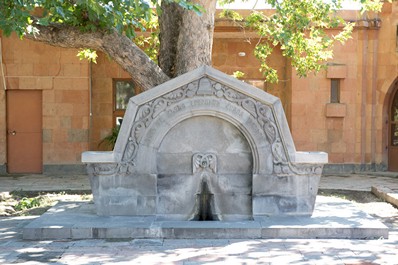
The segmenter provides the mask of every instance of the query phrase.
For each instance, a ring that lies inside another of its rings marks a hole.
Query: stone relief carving
[[[271,107],[263,103],[250,98],[245,95],[208,78],[203,78],[198,81],[194,81],[139,107],[133,127],[131,128],[129,140],[124,153],[122,160],[124,164],[134,165],[134,161],[137,153],[139,144],[143,136],[147,133],[147,129],[151,123],[157,116],[168,108],[172,107],[185,99],[191,98],[196,95],[208,98],[222,98],[246,110],[257,122],[262,129],[271,146],[271,150],[273,157],[274,173],[296,172],[303,174],[308,171],[319,171],[319,169],[313,168],[307,169],[297,168],[288,161],[287,152],[280,137],[277,123],[275,121],[273,111]],[[126,171],[126,165],[118,170]]]
[[[202,170],[209,171],[212,173],[216,173],[217,162],[216,159],[216,155],[211,153],[197,153],[193,155],[193,175],[197,172]]]
[[[323,165],[319,165],[305,164],[284,163],[276,163],[278,164],[274,164],[274,173],[278,174],[279,175],[318,175],[322,173]]]
[[[94,175],[95,176],[101,175],[110,176],[117,174],[130,174],[133,170],[134,164],[130,162],[123,162],[121,163],[116,163],[118,164],[112,163],[102,163],[88,164],[87,167],[89,173]]]
[[[194,81],[194,82],[173,91],[165,95],[161,98],[158,98],[139,107],[135,120],[133,127],[131,128],[130,135],[123,157],[122,161],[125,162],[132,161],[133,163],[137,153],[138,146],[142,138],[145,134],[146,130],[153,120],[155,118],[163,111],[168,107],[173,105],[177,103],[186,98],[194,96],[198,88],[198,81]]]

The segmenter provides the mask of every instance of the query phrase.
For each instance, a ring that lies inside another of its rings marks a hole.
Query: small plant
[[[78,191],[59,191],[52,193],[36,191],[29,191],[18,190],[7,193],[0,193],[0,199],[3,195],[4,200],[0,200],[0,216],[19,216],[36,215],[40,215],[47,211],[51,207],[58,201],[62,200],[73,201],[92,201],[92,197],[91,193],[82,192]]]
[[[99,144],[97,145],[99,146],[104,143],[106,143],[109,148],[113,149],[116,143],[117,138],[120,130],[120,126],[115,126],[117,127],[112,128],[112,130],[110,134],[101,140]]]
[[[245,73],[240,71],[237,71],[233,72],[232,76],[238,79],[242,79],[244,77]]]
[[[39,207],[41,204],[41,198],[39,197],[29,198],[25,197],[21,199],[14,207],[15,210],[20,211],[36,207]]]

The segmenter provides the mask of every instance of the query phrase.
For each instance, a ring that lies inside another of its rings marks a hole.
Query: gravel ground
[[[55,205],[57,201],[87,201],[92,200],[92,195],[84,193],[73,192],[69,194],[64,192],[56,193],[27,192],[26,192],[0,192],[0,216],[28,216],[41,215],[54,205]]]

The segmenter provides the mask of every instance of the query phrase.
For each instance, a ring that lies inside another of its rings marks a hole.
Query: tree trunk
[[[213,39],[214,21],[216,6],[216,0],[194,0],[193,2],[202,6],[205,10],[202,15],[198,15],[194,12],[183,9],[173,4],[162,3],[162,14],[159,20],[161,33],[160,36],[160,46],[159,61],[161,69],[170,77],[174,77],[195,69],[200,66],[205,65],[211,65],[211,56]]]
[[[128,38],[115,32],[110,33],[101,31],[84,33],[74,27],[62,26],[42,26],[38,25],[37,27],[40,33],[32,35],[27,34],[26,38],[48,44],[53,46],[69,48],[88,48],[101,51],[107,54],[121,66],[125,70],[130,74],[132,78],[139,86],[143,90],[147,90],[155,86],[165,82],[170,79],[161,69],[158,65],[151,60],[145,53]]]
[[[162,12],[159,18],[159,26],[160,32],[159,37],[160,41],[159,54],[158,60],[160,68],[170,77],[175,77],[175,64],[177,52],[177,47],[179,35],[180,30],[182,21],[182,13],[183,11],[181,7],[174,3],[168,3],[164,1],[162,3]]]
[[[211,55],[213,39],[214,19],[216,7],[216,0],[194,0],[194,2],[202,6],[205,11],[200,15],[182,8],[174,3],[169,4],[162,2],[162,9],[163,13],[160,17],[160,50],[159,59],[160,67],[153,62],[143,51],[128,38],[115,32],[107,32],[103,31],[91,32],[82,32],[78,29],[73,27],[62,25],[52,25],[48,26],[36,25],[39,33],[25,35],[26,38],[48,44],[53,46],[69,48],[88,48],[104,52],[108,55],[125,70],[129,73],[134,81],[139,85],[142,90],[147,90],[155,86],[165,82],[174,77],[195,69],[200,66],[205,65],[211,65]]]

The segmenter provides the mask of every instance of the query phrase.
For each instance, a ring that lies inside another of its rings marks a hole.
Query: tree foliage
[[[281,49],[283,56],[290,58],[292,65],[300,76],[305,76],[312,71],[318,72],[324,66],[324,62],[333,57],[332,48],[336,42],[345,42],[350,36],[354,25],[342,19],[337,12],[341,7],[343,0],[263,0],[275,11],[270,15],[260,12],[254,11],[245,19],[235,12],[226,10],[222,15],[233,20],[242,26],[256,31],[261,38],[254,51],[255,56],[261,61],[261,69],[267,81],[274,82],[278,80],[278,72],[268,65],[268,58],[276,47]],[[116,32],[120,35],[126,36],[130,39],[134,39],[136,30],[151,30],[149,35],[136,37],[135,42],[145,49],[151,59],[156,60],[157,56],[158,38],[156,19],[162,10],[161,1],[155,0],[146,1],[141,0],[5,0],[0,0],[0,28],[6,36],[15,31],[19,37],[41,34],[40,28],[58,25],[64,25],[75,28],[84,33],[103,31],[104,32]],[[186,9],[194,11],[199,15],[206,11],[189,0],[161,0],[166,3],[173,3]],[[380,11],[382,4],[381,0],[356,0],[362,4],[363,11],[369,10]],[[96,56],[94,51],[83,49],[93,47],[80,47],[79,56],[95,60]],[[330,35],[327,30],[332,28],[338,29],[339,33]],[[223,0],[224,4],[235,0]]]
[[[345,20],[339,16],[338,10],[341,9],[343,0],[333,0],[329,1],[321,0],[266,0],[266,2],[274,11],[270,16],[262,12],[254,11],[245,19],[235,12],[230,10],[226,10],[220,14],[223,17],[229,18],[246,28],[250,28],[256,31],[261,39],[258,43],[254,51],[255,56],[261,61],[261,69],[266,80],[270,82],[278,82],[278,72],[268,64],[268,59],[275,47],[279,47],[282,51],[282,55],[290,59],[292,65],[296,70],[298,75],[302,77],[306,76],[310,72],[317,72],[326,66],[323,63],[333,57],[333,45],[337,42],[343,43],[351,37],[354,24]],[[369,10],[380,11],[382,4],[379,0],[360,0],[362,7],[362,12]],[[334,29],[339,32],[336,34],[331,34],[327,29]],[[233,1],[225,0],[225,4]]]
[[[152,20],[153,15],[160,12],[160,2],[156,0],[150,0],[150,2],[142,0],[114,0],[110,1],[106,0],[0,0],[0,27],[4,32],[6,36],[15,31],[21,37],[27,33],[35,33],[35,25],[41,25],[46,26],[52,23],[63,24],[79,28],[83,32],[102,30],[111,30],[116,29],[119,34],[124,34],[130,38],[135,37],[135,30],[145,30],[148,22]],[[200,14],[202,8],[184,0],[162,0],[168,2],[173,2],[187,9],[192,10]]]

